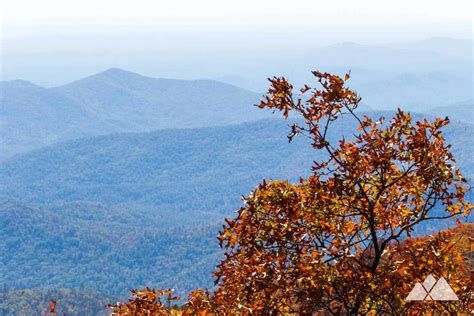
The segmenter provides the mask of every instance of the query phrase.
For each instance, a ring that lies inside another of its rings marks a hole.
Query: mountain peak
[[[119,68],[110,68],[106,70],[101,72],[100,72],[93,76],[105,76],[111,78],[115,78],[134,77],[143,77],[143,76],[137,73],[129,71]]]
[[[127,84],[131,82],[142,82],[145,80],[153,79],[152,78],[146,77],[134,72],[129,71],[118,68],[110,68],[104,71],[82,78],[77,80],[56,88],[76,87],[84,85],[89,86],[94,86],[101,85],[105,83],[116,85],[122,85]]]

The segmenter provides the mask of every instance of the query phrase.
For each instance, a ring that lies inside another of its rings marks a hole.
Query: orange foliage
[[[294,124],[289,135],[290,140],[300,133],[311,138],[313,149],[324,151],[328,158],[314,162],[312,175],[296,184],[285,181],[264,182],[245,199],[245,206],[240,209],[236,219],[229,220],[218,238],[226,251],[226,259],[221,262],[216,273],[219,288],[216,294],[223,304],[235,311],[245,311],[310,313],[321,310],[331,313],[357,313],[377,312],[395,313],[402,308],[404,291],[393,284],[394,279],[391,274],[410,263],[407,258],[397,260],[403,264],[393,266],[393,257],[402,250],[396,244],[404,235],[408,235],[417,224],[434,219],[446,219],[469,214],[473,206],[463,200],[467,190],[466,181],[457,169],[449,146],[442,135],[441,128],[449,123],[448,119],[430,121],[413,122],[410,115],[399,110],[389,122],[382,117],[375,121],[368,116],[360,117],[355,111],[361,99],[344,85],[349,75],[343,79],[327,73],[313,72],[322,88],[317,90],[305,85],[298,98],[293,93],[293,87],[283,78],[269,79],[272,85],[266,97],[259,106],[283,112],[286,118],[291,111],[305,120],[303,125]],[[346,114],[355,119],[359,125],[353,140],[330,141],[328,136],[334,121]],[[423,270],[412,269],[410,276],[403,279],[406,284],[422,276]],[[429,259],[440,263],[449,260],[444,257]],[[433,270],[439,275],[445,273],[439,267]],[[435,207],[442,209],[435,213]]]
[[[411,115],[400,110],[387,123],[384,117],[374,120],[367,116],[360,117],[355,111],[362,99],[345,85],[349,75],[342,78],[326,73],[312,72],[320,84],[319,88],[303,87],[299,96],[294,95],[292,86],[285,78],[273,78],[266,97],[258,106],[282,112],[286,118],[292,113],[303,119],[304,125],[292,124],[289,140],[300,134],[310,138],[314,149],[325,152],[327,158],[314,162],[312,175],[295,183],[284,181],[264,181],[246,198],[235,219],[227,220],[218,238],[226,253],[215,274],[217,290],[214,294],[200,289],[191,293],[182,313],[186,315],[227,314],[307,314],[316,313],[339,314],[416,314],[434,311],[468,312],[472,305],[470,296],[471,282],[468,258],[474,225],[466,225],[428,237],[404,239],[422,222],[437,219],[461,218],[470,214],[473,206],[463,200],[468,187],[442,134],[442,127],[449,123],[448,118],[413,123]],[[405,298],[416,282],[422,281],[429,274],[445,278],[461,300],[455,302],[406,302]],[[135,292],[133,301],[117,307],[119,311],[133,311],[144,307],[157,313],[169,312],[159,299],[163,294],[148,289],[145,293]],[[341,139],[335,142],[328,137],[334,122],[344,115],[352,117],[359,125],[352,140]]]
[[[138,291],[139,290],[131,290],[133,297],[126,303],[118,303],[115,305],[109,305],[109,307],[112,311],[111,315],[117,316],[128,315],[134,315],[138,316],[145,315],[176,315],[170,306],[171,302],[179,300],[179,297],[173,296],[170,289],[166,290],[160,289],[156,290],[148,288],[147,289]]]

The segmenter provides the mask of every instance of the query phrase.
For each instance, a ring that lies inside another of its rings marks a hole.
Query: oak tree
[[[449,123],[448,118],[414,122],[411,115],[399,109],[391,119],[380,117],[376,119],[357,113],[361,98],[345,85],[349,74],[343,78],[326,73],[312,72],[319,84],[315,89],[306,85],[296,95],[291,84],[284,78],[273,77],[267,94],[258,107],[281,112],[285,118],[291,117],[301,120],[290,127],[289,141],[299,134],[309,138],[315,151],[324,152],[323,159],[314,161],[311,175],[295,183],[284,181],[265,181],[244,200],[245,204],[238,212],[235,219],[227,221],[218,239],[227,252],[216,273],[218,288],[216,296],[220,303],[232,311],[267,314],[281,312],[309,313],[319,311],[354,314],[373,312],[397,313],[405,308],[402,296],[407,294],[401,284],[410,285],[429,271],[408,266],[418,264],[420,257],[410,255],[408,250],[400,246],[400,241],[411,234],[416,227],[426,221],[459,218],[469,215],[473,206],[464,200],[468,187],[443,136],[442,128]],[[351,138],[334,139],[329,136],[333,127],[342,116],[353,118],[358,127]],[[449,272],[436,267],[449,253],[443,252],[441,257],[437,256],[439,251],[416,246],[423,250],[432,270],[440,274]]]

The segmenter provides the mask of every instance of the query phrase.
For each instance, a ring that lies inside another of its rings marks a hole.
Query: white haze
[[[287,75],[300,82],[310,70],[318,68],[341,71],[352,69],[355,76],[380,76],[384,78],[405,73],[424,73],[441,72],[456,73],[465,77],[472,72],[472,0],[439,1],[425,0],[352,1],[348,0],[324,1],[248,1],[185,0],[171,1],[133,0],[3,0],[2,5],[2,80],[23,79],[45,86],[55,86],[113,67],[122,68],[150,76],[187,79],[208,78],[226,81],[257,91],[264,90],[266,77],[273,75]],[[362,44],[358,46],[347,42]]]

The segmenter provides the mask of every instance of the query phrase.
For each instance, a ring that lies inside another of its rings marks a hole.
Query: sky
[[[321,29],[337,32],[390,32],[439,33],[443,35],[464,36],[472,32],[472,0],[357,0],[306,1],[300,0],[285,1],[277,0],[237,0],[199,0],[176,0],[170,1],[142,0],[2,0],[2,16],[3,36],[16,36],[34,33],[57,31],[80,31],[123,30],[123,28],[167,28],[209,30],[236,30],[271,31],[272,29],[297,31]]]
[[[412,41],[441,36],[462,39],[472,39],[472,0],[333,0],[329,1],[277,0],[199,0],[176,0],[170,1],[142,0],[1,0],[0,5],[1,11],[2,79],[24,78],[46,84],[57,84],[105,67],[123,65],[145,70],[152,54],[156,54],[162,73],[169,76],[183,76],[182,72],[173,71],[174,63],[185,63],[196,56],[205,56],[198,61],[202,64],[206,62],[205,55],[214,61],[222,56],[241,56],[277,50],[282,55],[297,48],[312,48],[342,42],[352,42],[372,44]],[[65,65],[74,65],[67,74],[63,70]],[[135,59],[138,63],[132,64],[129,59]]]

